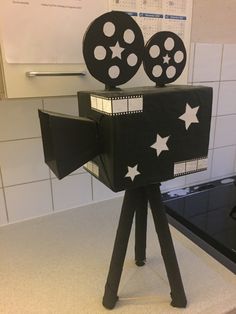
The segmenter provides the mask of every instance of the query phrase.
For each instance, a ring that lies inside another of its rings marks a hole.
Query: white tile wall
[[[86,173],[86,170],[82,167],[80,167],[80,168],[74,171],[70,174],[69,175],[69,176],[82,173]],[[56,177],[56,176],[50,169],[50,177],[55,179]]]
[[[208,167],[206,171],[204,171],[197,173],[191,174],[186,176],[186,186],[188,186],[204,182],[209,181],[211,178],[212,164],[213,150],[209,150],[208,155]]]
[[[7,218],[5,204],[3,192],[3,189],[0,188],[0,225],[4,225],[7,224]]]
[[[235,81],[231,81],[223,82],[220,83],[219,94],[218,114],[219,115],[223,115],[236,114],[236,99],[235,95],[236,91],[236,79]]]
[[[195,47],[195,43],[191,43],[190,48],[189,54],[188,69],[188,82],[191,83],[193,82],[193,73],[194,63]]]
[[[52,212],[52,198],[50,184],[50,180],[45,180],[47,181],[43,181],[26,184],[9,187],[5,188],[5,192],[6,198],[7,208],[10,222],[14,222],[39,216],[47,214]]]
[[[178,177],[168,181],[162,183],[161,186],[161,191],[166,191],[180,188],[184,186],[185,186],[186,182],[186,177],[184,176],[180,177]]]
[[[219,81],[220,77],[221,62],[222,56],[222,45],[220,44],[209,44],[197,43],[195,49],[195,54],[193,74],[193,82]]]
[[[52,184],[53,200],[55,210],[60,210],[77,207],[92,202],[92,188],[91,175],[87,173],[76,175],[66,177],[61,180],[55,179],[52,180]]]
[[[78,102],[77,97],[73,96],[71,97],[57,97],[45,98],[43,101],[43,106],[45,110],[66,114],[78,116]]]
[[[26,100],[20,99],[16,100],[6,100],[0,101],[0,141],[5,141],[15,139],[38,137],[40,136],[40,128],[38,116],[38,108],[42,109],[42,100],[38,99],[28,99]]]
[[[213,94],[212,111],[212,115],[213,117],[217,115],[218,99],[219,87],[220,83],[218,82],[199,82],[197,83],[193,83],[193,85],[198,85],[212,87],[213,89]]]
[[[236,105],[235,101],[236,81],[236,45],[207,44],[195,43],[195,49],[193,75],[193,84],[202,84],[214,87],[213,88],[213,100],[212,121],[210,139],[210,144],[209,146],[212,152],[212,160],[211,169],[207,171],[207,178],[209,175],[209,180],[230,175],[234,175],[236,171],[235,158],[236,160]],[[198,182],[198,180],[202,180],[201,175],[200,173],[186,176],[186,184],[191,184],[191,182]]]
[[[100,201],[106,199],[110,199],[116,197],[121,196],[125,193],[122,192],[116,193],[112,191],[108,188],[102,183],[96,179],[97,178],[92,177],[93,187],[93,200],[96,201]]]
[[[227,80],[236,80],[236,44],[225,44],[224,47],[223,53],[222,68],[221,79],[222,81]]]
[[[86,203],[95,202],[124,194],[122,193],[115,194],[97,180],[85,172],[83,168],[77,170],[66,178],[60,181],[52,174],[44,163],[43,158],[38,115],[37,108],[74,115],[78,115],[77,97],[53,97],[43,99],[21,99],[0,101],[0,224],[7,224],[7,215],[10,223],[50,213],[57,211],[79,206]],[[192,43],[189,59],[189,84],[213,86],[213,100],[212,121],[210,137],[209,166],[207,171],[173,179],[162,184],[162,191],[169,190],[226,176],[236,174],[236,105],[235,101],[236,81],[236,45],[220,44]]]
[[[225,147],[214,149],[213,155],[212,166],[212,175],[211,173],[212,178],[222,177],[230,175],[235,172],[235,161],[236,147],[234,146],[229,146]]]
[[[13,185],[46,179],[49,179],[49,170],[44,161],[43,153],[42,144],[41,138],[37,138],[33,139],[29,139],[13,141],[5,142],[0,142],[0,162],[2,173],[2,177],[4,186],[8,186]]]
[[[214,146],[215,148],[219,147],[232,145],[236,145],[236,138],[235,134],[236,122],[236,115],[229,115],[227,116],[219,116],[216,118],[215,137]]]
[[[210,136],[209,145],[209,149],[213,149],[214,147],[215,131],[216,121],[216,117],[212,117],[211,121]]]

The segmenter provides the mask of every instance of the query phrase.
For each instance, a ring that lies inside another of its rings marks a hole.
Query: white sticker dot
[[[94,50],[94,57],[98,60],[104,60],[106,56],[106,49],[102,46],[97,46]]]
[[[169,79],[173,78],[175,76],[176,72],[176,68],[173,66],[169,66],[166,71],[166,74]]]
[[[162,67],[159,65],[155,65],[153,68],[152,73],[154,77],[160,77],[163,71]]]
[[[114,79],[118,77],[120,73],[120,70],[118,66],[111,66],[109,69],[108,73],[110,77],[110,78]]]
[[[114,24],[111,22],[106,22],[103,27],[103,31],[106,36],[109,37],[113,36],[115,32],[115,28],[116,29]]]
[[[124,36],[123,37],[125,42],[129,44],[133,43],[135,39],[135,35],[133,31],[131,29],[127,29],[124,33]]]
[[[149,52],[149,53],[152,58],[156,58],[158,57],[160,53],[160,49],[159,46],[155,45],[154,45],[150,47]]]
[[[173,49],[175,44],[174,40],[170,37],[168,37],[165,42],[164,45],[165,49],[169,51]]]
[[[184,57],[184,55],[182,51],[177,51],[174,56],[174,59],[176,63],[181,63],[183,61]]]
[[[136,65],[138,61],[138,57],[133,53],[132,53],[128,56],[127,61],[128,65],[133,66],[135,66]]]

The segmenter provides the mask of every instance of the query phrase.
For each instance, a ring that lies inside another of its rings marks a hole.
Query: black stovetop
[[[191,234],[195,235],[200,239],[206,243],[221,255],[231,262],[231,266],[235,264],[235,273],[236,271],[236,177],[233,177],[225,179],[211,182],[204,184],[183,189],[175,192],[171,192],[163,194],[163,199],[168,214],[177,225],[174,224],[180,231],[189,230]]]

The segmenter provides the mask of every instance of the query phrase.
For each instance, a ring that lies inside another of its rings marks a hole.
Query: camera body
[[[85,164],[85,168],[107,186],[115,192],[126,189],[164,181],[183,175],[206,170],[208,150],[211,115],[212,91],[210,87],[170,85],[163,88],[150,87],[132,88],[122,90],[81,92],[78,93],[79,109],[80,116],[96,121],[99,144],[101,151],[95,158]]]

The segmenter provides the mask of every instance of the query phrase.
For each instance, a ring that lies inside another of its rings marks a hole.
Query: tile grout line
[[[87,170],[76,173],[72,173],[66,176],[69,177],[75,176],[79,175],[89,173],[86,171]],[[59,180],[56,176],[52,176],[52,175],[51,173],[51,179],[53,180],[57,180],[55,179]]]
[[[53,193],[53,189],[52,178],[53,180],[50,169],[49,170],[49,179],[50,183],[51,197],[52,208],[52,212],[55,212],[54,195]]]
[[[213,162],[214,148],[212,148],[212,151],[210,163],[210,167],[209,171],[210,169],[209,174],[210,178],[208,180],[210,179],[211,181],[212,176],[213,166]],[[209,153],[210,149],[209,151],[208,149],[208,155]]]
[[[44,98],[40,99],[42,100],[42,109],[44,110],[45,109],[45,105]]]
[[[17,187],[18,186],[30,184],[41,182],[47,181],[51,179],[50,178],[46,178],[44,179],[36,180],[25,182],[18,183],[10,185],[6,185],[5,188]]]
[[[219,75],[220,74],[219,79],[220,81],[224,81],[222,79],[222,75],[223,61],[224,51],[225,45],[223,44],[222,43],[221,56],[220,71]]]
[[[92,201],[94,201],[94,197],[93,184],[93,176],[91,175],[90,174],[91,178],[91,191]]]
[[[225,148],[232,147],[236,147],[236,144],[230,144],[232,145],[228,145],[216,147],[212,148],[212,150],[220,149]]]
[[[236,79],[224,80],[218,79],[220,80],[214,80],[216,81],[212,80],[201,80],[193,81],[194,84],[208,83],[223,82],[227,82],[225,83],[232,82],[236,82]]]
[[[193,43],[193,60],[192,69],[192,73],[191,77],[192,75],[191,81],[192,79],[192,85],[194,81],[193,82],[194,78],[195,61],[196,47],[196,43]]]
[[[6,185],[5,188],[9,188],[18,186],[30,184],[35,183],[47,181],[51,179],[52,181],[57,179],[55,176],[55,178],[50,175],[52,174],[49,174],[49,177],[44,179],[40,179],[31,181],[23,182],[14,184]],[[84,172],[72,174],[68,175],[71,176],[75,176],[83,174],[84,174],[88,173],[86,171]]]
[[[219,85],[217,97],[216,115],[216,117],[220,116],[224,116],[225,115],[220,115],[218,114],[219,106],[219,98],[221,85],[222,79],[221,81],[222,75],[223,62],[224,48],[224,44],[222,44],[221,59],[220,69],[219,78]]]
[[[0,143],[14,142],[17,141],[28,140],[37,139],[41,139],[41,136],[36,136],[38,137],[34,137],[22,138],[17,139],[5,140],[0,140]]]
[[[7,203],[6,199],[5,188],[3,182],[3,178],[1,168],[0,166],[0,180],[2,184],[3,195],[5,207],[6,219],[7,217],[7,222],[9,225],[9,216]]]
[[[236,116],[236,113],[231,113],[227,114],[223,114],[221,115],[211,116],[216,118],[219,117],[223,117]]]
[[[235,150],[234,163],[234,170],[233,168],[235,174],[236,170],[236,148]]]

